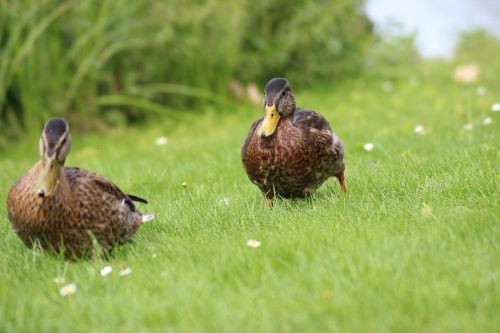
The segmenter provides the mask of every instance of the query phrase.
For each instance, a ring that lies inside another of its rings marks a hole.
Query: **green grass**
[[[449,75],[437,75],[430,71],[407,81],[394,82],[394,89],[385,93],[382,81],[356,81],[297,92],[298,104],[322,112],[345,143],[348,196],[341,195],[335,178],[330,180],[311,198],[304,200],[277,200],[272,210],[265,206],[257,188],[247,180],[238,153],[252,120],[260,115],[259,107],[235,105],[221,113],[208,109],[202,115],[188,114],[181,123],[153,124],[147,127],[117,130],[107,134],[72,135],[74,144],[67,164],[85,167],[111,179],[127,192],[143,196],[151,202],[141,210],[156,213],[156,220],[142,227],[132,242],[116,250],[113,259],[69,262],[24,248],[8,224],[5,205],[0,206],[0,332],[177,331],[224,332],[323,332],[328,331],[351,332],[499,332],[500,291],[498,142],[500,130],[498,114],[490,111],[490,104],[500,101],[500,81],[480,82],[489,89],[485,97],[476,95],[476,85],[462,86],[450,82]],[[30,133],[23,141],[0,153],[0,201],[4,202],[9,186],[37,160],[37,133]],[[77,283],[77,293],[65,298],[58,295],[59,286],[52,281],[57,276],[64,276],[66,281]],[[133,274],[121,278],[117,273],[123,263],[132,268]],[[100,277],[99,270],[108,263],[115,269],[109,277]],[[262,246],[254,250],[245,246],[248,239],[262,240]],[[167,135],[169,144],[159,147],[153,142],[159,135]],[[412,131],[417,124],[424,125],[428,133],[419,136]],[[361,148],[365,142],[374,142],[375,149],[368,153]],[[463,131],[464,123],[474,123],[472,132]],[[486,116],[494,118],[490,126],[481,124]],[[220,203],[226,197],[230,204]]]

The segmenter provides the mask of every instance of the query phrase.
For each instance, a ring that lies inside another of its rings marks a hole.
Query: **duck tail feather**
[[[142,217],[142,223],[145,223],[150,221],[154,219],[155,217],[155,215],[153,214],[143,214]]]
[[[134,195],[128,194],[127,195],[130,199],[134,201],[143,203],[148,204],[148,201],[140,197]]]

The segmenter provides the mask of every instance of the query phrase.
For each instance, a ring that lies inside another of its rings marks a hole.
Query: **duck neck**
[[[289,113],[282,118],[286,118],[293,119],[295,111],[296,111],[296,109],[295,105],[291,108],[289,109],[291,109]]]
[[[68,202],[68,198],[70,197],[69,192],[70,190],[68,181],[65,176],[64,165],[60,165],[58,168],[55,187],[52,194],[44,197],[42,200],[45,202],[50,202],[54,203],[55,202],[59,205],[65,206]],[[40,169],[39,172],[43,172],[41,161],[39,165]]]
[[[285,116],[280,119],[280,123],[285,123],[292,122],[294,114],[294,111],[291,112],[291,113]]]
[[[64,169],[64,165],[61,165],[58,171],[57,180],[57,185],[56,192],[58,196],[60,201],[66,202],[66,201],[69,196],[69,184],[67,179],[66,178]]]

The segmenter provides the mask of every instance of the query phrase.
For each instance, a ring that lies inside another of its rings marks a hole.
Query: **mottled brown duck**
[[[38,243],[43,249],[56,253],[63,253],[66,258],[71,258],[94,255],[96,250],[106,254],[114,245],[123,243],[131,238],[143,222],[151,220],[154,216],[141,214],[132,201],[147,203],[144,199],[123,193],[117,186],[103,177],[83,169],[63,166],[70,150],[71,140],[68,123],[62,119],[51,119],[44,127],[39,144],[40,160],[21,178],[16,182],[9,192],[7,200],[8,216],[14,231],[29,248]]]
[[[250,180],[263,192],[267,204],[272,203],[272,199],[276,196],[288,198],[297,197],[304,197],[310,195],[330,177],[337,177],[342,191],[346,192],[344,173],[345,167],[344,160],[344,149],[340,140],[332,131],[327,120],[315,111],[298,108],[289,83],[285,78],[275,78],[268,82],[265,88],[263,104],[264,116],[254,122],[242,147],[241,154],[243,165]]]

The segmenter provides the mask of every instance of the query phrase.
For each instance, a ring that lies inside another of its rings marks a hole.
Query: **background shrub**
[[[333,80],[358,72],[365,62],[365,52],[372,39],[372,25],[362,12],[362,0],[321,1],[303,0],[291,2],[282,0],[197,1],[193,0],[174,0],[166,2],[143,0],[125,2],[114,0],[59,1],[55,0],[0,1],[0,135],[11,138],[24,129],[37,128],[50,116],[65,116],[82,128],[108,123],[122,123],[138,121],[157,115],[174,115],[176,110],[195,107],[199,102],[218,102],[227,96],[229,80],[234,78],[244,82],[256,82],[261,85],[273,76],[287,76],[298,86],[322,80]]]

